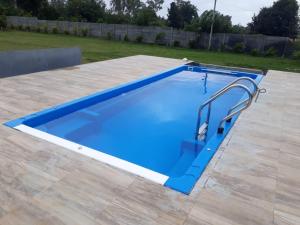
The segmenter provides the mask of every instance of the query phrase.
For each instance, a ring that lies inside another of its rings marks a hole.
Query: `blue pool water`
[[[68,113],[58,113],[48,112],[51,116],[42,118],[32,116],[28,119],[24,119],[21,123],[39,130],[111,155],[165,175],[170,179],[169,186],[180,191],[182,185],[176,186],[172,182],[178,183],[177,178],[181,182],[181,178],[187,175],[193,164],[208,143],[199,142],[194,140],[196,128],[197,112],[200,105],[207,100],[216,92],[237,78],[236,76],[200,71],[196,72],[190,71],[185,67],[164,78],[113,96],[98,101],[94,101]],[[244,93],[239,90],[233,90],[216,100],[212,106],[212,111],[208,137],[210,139],[215,136],[219,123],[231,107],[240,101]],[[190,191],[181,190],[186,193]]]

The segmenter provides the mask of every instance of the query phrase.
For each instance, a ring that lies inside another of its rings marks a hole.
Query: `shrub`
[[[176,47],[180,47],[180,41],[175,40],[173,43],[173,46]]]
[[[190,40],[188,44],[189,48],[194,49],[198,48],[197,47],[197,41],[195,40]]]
[[[14,25],[12,24],[8,27],[12,30],[16,29]]]
[[[124,41],[129,42],[130,41],[128,36],[127,33],[124,37]]]
[[[111,40],[112,39],[112,35],[111,32],[107,32],[106,38],[108,39],[106,40]]]
[[[0,30],[6,30],[7,26],[7,22],[6,17],[5,15],[0,15]]]
[[[48,27],[46,26],[44,26],[42,31],[45,33],[48,33]]]
[[[30,26],[26,26],[25,29],[25,31],[30,31],[31,30]]]
[[[37,26],[39,27],[36,27],[36,32],[40,33],[41,31],[41,27]]]
[[[55,26],[52,30],[53,35],[54,34],[57,34],[58,32],[58,30]]]
[[[266,50],[268,51],[265,51],[265,56],[270,57],[276,56],[278,52],[277,51],[274,47],[271,47]]]
[[[18,30],[23,30],[23,25],[18,25]]]
[[[67,30],[65,30],[64,33],[65,35],[69,35],[71,33]]]
[[[155,40],[155,42],[159,44],[163,44],[163,43],[165,39],[166,34],[163,32],[161,32],[157,34]]]
[[[136,42],[141,43],[143,41],[143,37],[144,36],[140,35],[136,37]]]
[[[245,48],[244,44],[241,42],[240,43],[236,43],[233,48],[233,51],[237,53],[243,53]]]
[[[73,32],[73,35],[77,36],[78,34],[78,29],[76,28],[74,28],[72,34]]]
[[[300,51],[296,51],[294,52],[292,57],[294,58],[292,59],[300,59]]]
[[[89,29],[85,28],[81,30],[81,35],[85,37],[88,35],[88,30]]]
[[[251,50],[250,53],[252,56],[258,56],[259,54],[259,50],[256,48],[255,48]]]

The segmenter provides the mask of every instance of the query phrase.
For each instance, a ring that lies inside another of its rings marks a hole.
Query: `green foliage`
[[[46,25],[44,25],[42,31],[42,32],[47,33],[48,33],[48,26]]]
[[[64,34],[66,35],[70,35],[70,34],[69,30],[64,30]]]
[[[84,37],[88,36],[88,29],[87,28],[83,28],[82,30],[81,28],[81,35]]]
[[[222,13],[216,12],[215,15],[215,19],[213,32],[216,33],[227,33],[231,31],[232,27],[231,16],[220,14]],[[212,21],[213,15],[213,11],[211,10],[209,11],[204,11],[200,17],[198,23],[199,29],[202,33],[203,32],[209,33],[211,28]]]
[[[78,35],[78,29],[76,28],[74,28],[72,34],[76,36]]]
[[[58,32],[58,30],[55,26],[52,30],[53,35],[54,34],[57,34]]]
[[[233,48],[233,51],[237,53],[243,53],[245,48],[244,44],[241,42],[237,43],[236,43]]]
[[[164,2],[164,0],[147,0],[146,2],[149,8],[151,8],[153,11],[157,12],[162,9],[162,6]]]
[[[91,62],[142,54],[180,59],[185,58],[198,62],[220,65],[225,65],[234,67],[243,67],[261,69],[268,69],[286,71],[300,72],[300,65],[299,60],[279,57],[255,57],[245,54],[238,54],[226,52],[218,52],[202,50],[194,50],[183,48],[177,48],[155,45],[110,41],[101,39],[85,37],[67,36],[63,35],[61,36],[28,32],[10,31],[8,32],[0,32],[0,50],[8,50],[29,49],[59,47],[68,47],[77,46],[81,48],[83,55],[82,54],[83,63]]]
[[[0,30],[6,30],[7,28],[7,23],[6,16],[4,15],[0,15]]]
[[[23,30],[23,25],[18,25],[18,30],[22,30],[21,31]]]
[[[157,34],[155,38],[155,42],[159,44],[163,44],[165,40],[166,34],[163,32],[161,32]]]
[[[136,42],[141,43],[143,41],[143,37],[144,36],[140,35],[136,37]]]
[[[173,43],[173,46],[176,47],[180,47],[180,41],[175,40]]]
[[[111,32],[107,32],[106,38],[108,39],[106,40],[112,40],[113,36],[112,36]]]
[[[254,48],[256,49],[252,49],[250,52],[251,55],[254,56],[258,56],[260,54],[258,49]]]
[[[194,49],[198,48],[197,47],[197,41],[195,40],[190,40],[188,44],[189,46],[189,48]]]
[[[293,59],[300,60],[300,51],[295,51],[293,54]]]
[[[249,32],[248,28],[241,25],[236,25],[232,26],[232,27],[230,31],[232,33],[240,34],[244,34],[249,33]]]
[[[40,33],[41,31],[41,27],[39,26],[37,27],[36,28],[36,32]]]
[[[25,26],[25,31],[30,31],[31,30],[30,26]]]
[[[278,54],[277,50],[273,47],[271,47],[267,49],[264,54],[265,56],[272,57],[276,56]]]
[[[172,2],[169,9],[168,10],[168,22],[169,26],[179,29],[183,29],[186,24],[191,24],[191,22],[198,17],[197,9],[190,1],[178,0],[176,2]]]
[[[179,9],[175,2],[173,2],[170,4],[170,8],[168,10],[168,25],[174,28],[176,28],[178,29],[182,27],[181,17]]]
[[[127,34],[125,34],[124,39],[124,41],[129,42],[130,40]]]
[[[292,38],[296,38],[299,29],[298,25],[299,19],[298,14],[299,6],[296,0],[279,0],[274,2],[272,6],[268,8],[266,7],[262,8],[257,16],[255,15],[253,16],[252,21],[249,25],[250,28],[253,33],[259,33],[269,35],[282,36],[286,36]]]
[[[148,7],[144,7],[140,9],[139,9],[134,17],[134,23],[141,26],[157,25],[158,21],[157,15],[156,14],[154,10]]]

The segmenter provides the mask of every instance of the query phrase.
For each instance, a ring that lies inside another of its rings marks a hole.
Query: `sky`
[[[268,7],[273,4],[274,0],[217,0],[217,10],[223,14],[232,16],[232,20],[233,24],[240,24],[246,26],[251,20],[253,15],[258,13],[262,7]],[[199,11],[199,16],[203,11],[208,10],[213,8],[214,0],[190,0],[192,4],[193,4],[197,7]],[[175,0],[164,0],[163,9],[157,13],[161,16],[166,17],[168,13],[169,4]],[[104,0],[109,6],[109,0]],[[299,4],[300,4],[300,0],[297,0]],[[147,0],[141,0],[144,2]]]
[[[246,25],[250,22],[254,13],[257,14],[262,7],[268,7],[273,4],[274,0],[217,0],[217,10],[223,14],[232,16],[232,20],[233,24],[237,24]],[[213,9],[214,0],[190,0],[192,4],[193,4],[197,7],[199,11],[199,15],[204,11],[208,9]],[[158,14],[162,16],[166,16],[168,11],[169,5],[174,0],[165,0],[162,10]],[[299,4],[300,0],[297,0]]]

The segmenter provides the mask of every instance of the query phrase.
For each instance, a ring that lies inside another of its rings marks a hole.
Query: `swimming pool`
[[[229,110],[239,102],[248,100],[244,90],[237,88],[232,89],[216,99],[211,105],[211,110],[205,139],[197,139],[198,131],[197,122],[199,118],[198,109],[217,92],[235,80],[239,77],[247,77],[252,79],[258,84],[263,75],[250,73],[212,69],[196,66],[185,65],[152,76],[147,78],[104,91],[57,106],[5,123],[8,126],[59,145],[74,151],[146,178],[181,192],[189,194],[202,173],[237,118],[237,115],[233,117],[231,122],[224,123],[224,133],[217,133],[221,120],[228,114]],[[203,120],[208,113],[208,107],[205,107],[202,112]],[[249,83],[240,82],[251,90]]]

